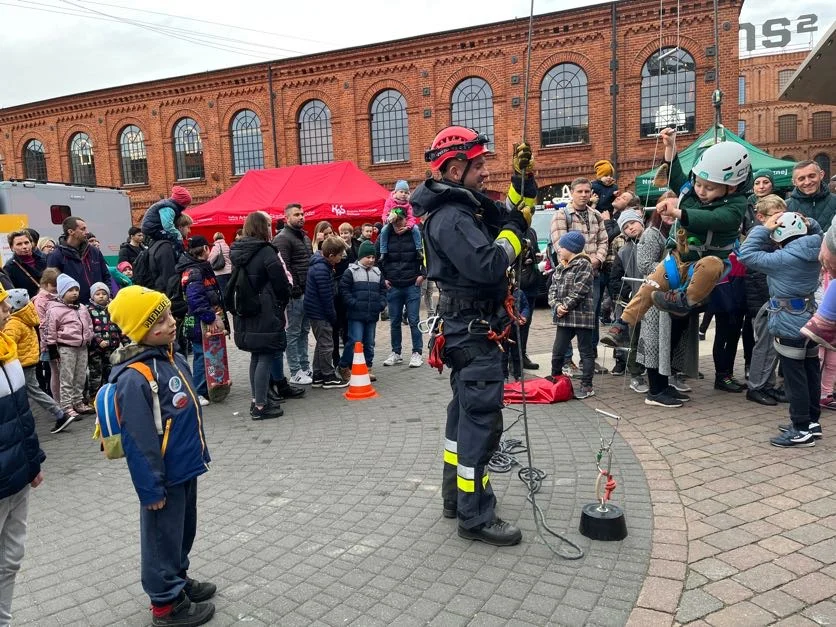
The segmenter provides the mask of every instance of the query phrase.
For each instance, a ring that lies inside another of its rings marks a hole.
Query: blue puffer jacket
[[[320,320],[325,320],[335,325],[337,321],[335,306],[335,298],[336,286],[334,269],[318,251],[312,256],[308,270],[304,296],[304,310],[309,319]]]
[[[116,406],[121,422],[123,448],[133,483],[141,504],[145,506],[157,503],[166,496],[166,487],[177,485],[205,473],[209,467],[210,458],[204,435],[202,413],[187,362],[180,354],[170,352],[170,347],[155,347],[131,344],[114,352],[112,359],[115,365],[109,381],[116,384]],[[164,434],[158,435],[153,417],[151,388],[144,375],[126,366],[139,360],[147,364],[155,376],[159,389],[159,398]]]
[[[369,322],[377,321],[387,302],[381,273],[379,268],[374,266],[367,268],[355,262],[350,264],[341,279],[339,292],[345,304],[348,319]]]
[[[202,342],[201,322],[211,324],[215,319],[216,314],[222,312],[222,297],[215,273],[207,260],[199,260],[184,252],[180,257],[175,267],[176,271],[180,276],[181,284],[189,312],[195,319],[195,324],[189,339],[193,342]]]
[[[81,304],[89,304],[90,296],[89,290],[91,285],[97,282],[101,282],[110,285],[111,279],[106,262],[101,251],[84,241],[78,249],[67,245],[65,237],[61,236],[58,245],[48,257],[47,266],[55,268],[78,281],[80,288],[79,300]]]
[[[811,220],[808,235],[800,237],[781,248],[773,250],[769,230],[762,226],[754,227],[741,247],[738,256],[744,265],[767,275],[770,297],[785,299],[812,297],[817,288],[820,269],[818,256],[822,240],[822,232],[817,222]],[[773,336],[790,339],[797,339],[801,337],[800,330],[810,318],[815,306],[797,312],[789,311],[784,308],[769,312],[768,329]]]
[[[144,235],[154,240],[161,240],[165,239],[173,241],[182,241],[182,235],[176,228],[174,224],[176,220],[183,212],[184,208],[169,198],[158,201],[148,208],[142,220],[140,227]],[[165,220],[161,213],[165,213]]]
[[[29,405],[25,385],[25,379],[22,367],[18,359],[14,358],[0,365],[2,372],[0,376],[0,500],[21,492],[39,473],[46,456],[40,448],[33,417]],[[4,336],[4,342],[13,345],[13,341]]]

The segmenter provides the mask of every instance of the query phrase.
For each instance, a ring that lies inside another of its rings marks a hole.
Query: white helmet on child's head
[[[778,227],[771,233],[771,238],[775,243],[780,243],[796,236],[808,234],[808,228],[803,216],[801,214],[793,212],[785,212],[779,216],[776,222]]]
[[[696,176],[711,182],[728,185],[734,187],[746,181],[751,174],[751,161],[747,149],[743,146],[732,141],[725,141],[714,145],[706,149],[698,158],[691,171]]]

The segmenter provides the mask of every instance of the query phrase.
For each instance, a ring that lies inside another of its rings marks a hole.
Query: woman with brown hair
[[[323,241],[334,234],[332,226],[328,221],[320,221],[315,225],[312,241],[313,253],[318,252]]]
[[[234,315],[234,341],[238,348],[251,354],[249,373],[252,401],[249,414],[254,421],[283,416],[283,411],[277,403],[268,402],[267,396],[270,383],[271,367],[275,355],[286,348],[285,321],[285,309],[290,297],[290,286],[276,249],[270,242],[272,235],[270,218],[265,212],[255,212],[246,217],[242,237],[235,241],[229,251],[233,269],[225,307]]]

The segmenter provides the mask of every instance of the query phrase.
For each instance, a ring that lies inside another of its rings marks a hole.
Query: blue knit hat
[[[404,191],[409,192],[409,185],[407,181],[405,180],[398,180],[395,185],[395,187],[394,191]]]
[[[68,290],[74,288],[80,288],[79,283],[69,275],[61,273],[57,278],[57,291],[59,298],[63,299]]]
[[[582,233],[578,231],[569,231],[559,239],[558,246],[567,250],[574,254],[577,254],[583,251],[586,242]]]

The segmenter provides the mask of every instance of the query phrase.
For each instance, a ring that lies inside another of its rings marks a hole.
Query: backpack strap
[[[148,382],[151,389],[152,394],[153,412],[155,424],[158,434],[163,434],[162,420],[161,413],[161,408],[159,398],[159,386],[151,369],[145,362],[135,362],[126,366],[138,372],[144,376]]]

